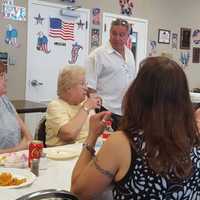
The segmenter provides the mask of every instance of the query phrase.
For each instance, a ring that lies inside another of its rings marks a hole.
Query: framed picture
[[[196,47],[194,47],[193,50],[193,57],[192,62],[195,63],[200,63],[200,48]]]
[[[191,37],[191,29],[189,28],[181,28],[180,31],[180,49],[190,49],[190,45],[191,41],[190,43]]]
[[[171,31],[170,30],[160,29],[159,28],[158,35],[158,43],[169,44],[170,42]]]

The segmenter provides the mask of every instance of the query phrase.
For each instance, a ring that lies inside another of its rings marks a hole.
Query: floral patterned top
[[[168,174],[170,175],[165,177],[158,174],[148,166],[147,161],[143,152],[144,147],[145,143],[143,139],[143,134],[139,133],[134,135],[133,140],[137,150],[131,148],[132,154],[132,159],[131,164],[127,173],[120,181],[114,182],[113,195],[113,200],[200,200],[200,147],[194,147],[191,153],[191,157],[193,164],[193,172],[192,176],[186,178],[178,181],[173,180],[168,178],[173,176],[173,174]]]

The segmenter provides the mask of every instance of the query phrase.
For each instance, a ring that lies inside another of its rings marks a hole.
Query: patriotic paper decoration
[[[121,14],[128,15],[129,16],[133,14],[133,10],[134,6],[133,0],[119,0],[119,2],[121,9]]]
[[[2,13],[4,18],[7,19],[22,21],[25,21],[26,19],[26,8],[24,7],[22,7],[14,5],[14,1],[12,0],[3,0],[2,3]]]
[[[36,19],[36,24],[41,24],[42,26],[44,18],[45,17],[41,17],[40,12],[37,17],[34,17],[35,21]]]
[[[67,22],[66,22],[59,18],[50,18],[50,25],[49,36],[55,38],[60,38],[64,40],[69,40],[74,41],[74,23],[70,22],[71,23]]]
[[[47,35],[46,37],[42,31],[40,31],[39,33],[38,31],[37,47],[35,48],[39,51],[42,51],[47,54],[50,53],[50,50],[48,50],[48,40]]]
[[[74,43],[76,44],[72,44],[71,56],[71,60],[68,60],[68,63],[71,64],[75,64],[79,55],[79,50],[84,48],[76,42]]]
[[[10,24],[8,24],[8,27],[6,31],[5,42],[7,44],[13,47],[17,47],[16,48],[20,47],[20,46],[17,41],[18,33],[17,29],[15,28]]]
[[[80,19],[78,23],[77,22],[78,28],[79,29],[83,30],[83,25],[84,27],[85,23],[83,23],[81,19]]]
[[[100,8],[93,8],[92,13],[92,23],[95,25],[100,25]]]

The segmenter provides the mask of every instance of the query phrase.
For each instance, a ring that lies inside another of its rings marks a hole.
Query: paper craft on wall
[[[48,40],[47,35],[46,37],[42,31],[41,31],[39,32],[38,33],[37,44],[36,49],[39,51],[41,51],[47,54],[51,52],[50,51],[48,48]]]
[[[95,25],[100,25],[100,8],[93,8],[92,11],[92,23]]]
[[[75,64],[79,55],[79,52],[81,48],[83,51],[83,47],[76,42],[73,44],[72,45],[71,56],[71,60],[68,60],[68,63],[71,64]]]
[[[10,24],[6,25],[8,26],[6,31],[5,42],[7,44],[11,46],[16,48],[20,47],[20,43],[19,45],[17,41],[18,33],[18,32],[16,28],[15,28]]]
[[[2,3],[2,13],[4,18],[13,20],[24,21],[26,20],[26,8],[24,7],[16,6],[13,1],[6,1],[4,0]]]
[[[194,44],[200,44],[200,30],[199,29],[195,29],[197,30],[194,30],[192,36],[192,40]]]
[[[85,23],[84,24],[80,18],[79,22],[75,23],[78,25],[78,29],[77,27],[78,31],[79,29],[83,30],[83,25],[84,27]]]
[[[130,16],[133,14],[134,2],[133,0],[119,0],[119,2],[121,9],[121,14],[127,15]]]
[[[74,23],[72,22],[68,22],[61,20],[63,19],[57,18],[50,18],[50,25],[49,36],[55,38],[60,38],[64,40],[69,40],[74,41]]]
[[[180,56],[180,60],[182,64],[183,69],[184,68],[188,66],[190,56],[190,52],[189,51],[187,52],[181,52]]]
[[[153,40],[149,42],[150,46],[150,49],[149,56],[153,56],[157,53],[156,48],[157,48],[157,44],[155,40]]]
[[[99,39],[100,35],[100,30],[98,29],[92,29],[91,32],[91,48],[96,47],[100,46],[99,45],[100,37]]]
[[[173,49],[177,49],[178,43],[178,34],[176,33],[172,33],[172,47]]]
[[[41,14],[39,12],[38,16],[34,17],[34,18],[36,21],[37,26],[39,24],[43,25],[41,24],[43,24],[44,17],[41,17]]]

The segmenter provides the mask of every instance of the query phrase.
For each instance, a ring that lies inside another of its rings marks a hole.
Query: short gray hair
[[[70,88],[78,83],[79,80],[77,79],[81,76],[79,75],[85,75],[85,71],[84,67],[77,65],[66,65],[59,74],[57,84],[57,95],[60,97],[62,97],[63,93],[67,90],[66,89]]]

